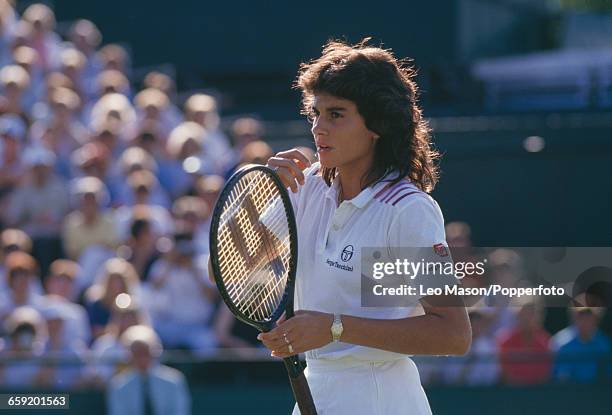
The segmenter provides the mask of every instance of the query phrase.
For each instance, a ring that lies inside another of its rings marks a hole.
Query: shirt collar
[[[398,177],[399,173],[395,171],[388,172],[380,179],[372,185],[363,190],[356,196],[353,199],[345,201],[360,209],[366,206],[370,201],[379,192],[392,181]],[[325,196],[333,201],[333,203],[337,203],[339,187],[339,178],[336,176],[326,192]]]

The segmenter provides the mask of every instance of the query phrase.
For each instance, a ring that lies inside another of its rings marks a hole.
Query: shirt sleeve
[[[391,260],[411,263],[406,269],[410,272],[404,275],[405,282],[416,287],[419,299],[428,295],[430,289],[456,285],[457,281],[454,276],[454,272],[451,255],[446,242],[443,216],[437,203],[428,196],[419,194],[415,196],[404,205],[400,209],[393,218],[388,232],[388,253]]]

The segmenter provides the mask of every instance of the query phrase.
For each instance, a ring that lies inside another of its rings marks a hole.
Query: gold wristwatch
[[[334,314],[334,318],[333,322],[331,326],[331,331],[333,342],[338,342],[343,332],[343,327],[342,323],[341,316],[340,314]]]

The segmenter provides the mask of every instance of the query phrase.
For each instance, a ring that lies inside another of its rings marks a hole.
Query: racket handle
[[[289,374],[289,378],[295,399],[301,415],[317,415],[316,408],[305,376],[303,372],[302,365],[297,356],[292,356],[283,360]],[[296,369],[300,367],[300,371]]]

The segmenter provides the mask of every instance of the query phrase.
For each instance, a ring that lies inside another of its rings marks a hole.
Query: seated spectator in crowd
[[[120,170],[120,174],[123,179],[120,186],[118,186],[118,204],[123,205],[132,206],[136,204],[136,196],[134,191],[128,183],[127,179],[133,172],[145,170],[155,175],[157,168],[157,164],[152,156],[142,148],[138,147],[130,147],[124,151],[119,160],[118,166]],[[151,188],[149,197],[147,200],[147,204],[158,205],[168,209],[170,206],[170,198],[165,190],[155,178],[154,182],[155,186]]]
[[[50,262],[63,256],[60,234],[63,220],[68,210],[68,191],[65,184],[52,171],[56,159],[54,153],[47,149],[39,147],[29,147],[24,154],[24,164],[29,169],[27,179],[19,185],[11,198],[7,214],[7,218],[11,226],[24,230],[33,239],[33,256],[38,260],[42,275],[46,275]]]
[[[70,157],[71,153],[85,143],[88,134],[86,129],[78,120],[78,111],[81,105],[80,97],[71,89],[60,87],[56,87],[52,92],[48,103],[50,112],[48,119],[35,122],[31,128],[31,136],[34,143],[41,143],[45,146],[53,151],[59,157],[59,161],[64,169],[70,166]],[[68,179],[70,176],[64,174]],[[53,134],[48,134],[50,130]]]
[[[0,367],[0,384],[7,388],[27,389],[44,383],[45,377],[41,367],[40,358],[42,357],[47,339],[47,332],[45,323],[39,312],[28,306],[17,308],[10,314],[5,323],[7,338],[5,348],[0,353],[5,358],[4,362]]]
[[[216,202],[223,188],[225,183],[225,179],[221,176],[217,175],[205,175],[199,178],[198,178],[195,184],[195,194],[204,200],[211,209],[214,208]]]
[[[183,115],[178,107],[172,102],[176,102],[177,97],[176,94],[176,86],[174,80],[169,76],[163,73],[156,71],[152,71],[146,75],[143,81],[143,88],[152,88],[157,89],[164,93],[169,98],[169,103],[166,111],[167,115],[166,116],[172,125],[174,127],[183,121]]]
[[[18,229],[6,229],[0,233],[0,297],[8,293],[7,276],[5,263],[6,259],[10,253],[15,252],[31,253],[32,246],[32,242],[26,233]],[[31,289],[38,294],[42,293],[42,285],[35,286],[33,282]]]
[[[2,0],[0,3],[0,66],[4,66],[11,63],[11,59],[10,52],[16,26],[17,26],[18,16],[13,7],[12,1]]]
[[[104,70],[116,70],[128,77],[130,76],[130,58],[125,48],[117,44],[108,44],[99,50],[98,55],[102,63]]]
[[[127,240],[129,233],[129,226],[133,219],[134,209],[139,206],[147,206],[149,211],[155,234],[159,236],[169,235],[172,232],[173,224],[171,216],[167,209],[160,205],[154,204],[151,199],[152,192],[159,184],[156,178],[150,171],[144,170],[132,172],[127,180],[132,191],[132,195],[134,202],[133,206],[123,206],[117,209],[116,214],[119,236],[121,240]]]
[[[153,230],[153,224],[149,210],[146,205],[141,205],[134,208],[129,237],[124,245],[117,250],[119,256],[130,262],[134,267],[142,281],[148,281],[152,265],[160,258],[161,254],[158,244],[159,239]]]
[[[122,258],[113,258],[105,262],[101,279],[92,286],[86,293],[86,306],[89,316],[93,337],[96,338],[103,334],[105,328],[109,321],[113,309],[117,307],[116,300],[118,295],[124,293],[135,299],[138,298],[139,279],[132,265]]]
[[[44,122],[51,120],[52,116],[51,102],[55,89],[62,88],[68,89],[76,93],[76,87],[66,75],[60,72],[49,72],[44,79],[43,92],[39,97],[39,101],[34,104],[31,111],[31,115],[33,120]],[[84,101],[80,101],[81,106],[85,105]],[[82,108],[79,108],[78,113],[82,112]]]
[[[158,359],[162,352],[162,346],[156,333],[147,326],[138,325],[129,328],[121,337],[121,341],[130,352],[130,368],[113,378],[109,386],[107,396],[108,415],[143,415],[147,414],[166,415],[186,415],[191,413],[190,397],[185,377],[181,372],[158,363]]]
[[[12,252],[7,256],[5,261],[7,284],[9,289],[4,298],[0,299],[0,322],[16,309],[23,306],[30,306],[39,309],[41,297],[31,287],[40,284],[38,281],[34,282],[38,277],[38,267],[35,259],[26,253],[22,252]]]
[[[129,81],[122,72],[115,70],[105,70],[99,73],[95,81],[97,92],[99,96],[115,93],[123,95],[127,97],[131,95],[130,85]]]
[[[272,148],[265,142],[260,140],[256,140],[248,144],[241,150],[240,155],[240,160],[239,167],[247,164],[256,164],[265,165],[270,157],[274,155]]]
[[[167,136],[182,120],[173,118],[170,112],[170,101],[166,94],[160,90],[155,88],[148,88],[139,92],[134,99],[135,107],[139,121],[145,120],[155,122],[160,132],[163,136]]]
[[[96,177],[104,183],[109,193],[110,200],[112,205],[117,203],[122,186],[122,178],[115,174],[112,170],[112,154],[107,146],[101,142],[95,141],[85,144],[74,152],[71,158],[74,166],[77,170],[75,176],[79,177],[86,176]]]
[[[610,340],[599,328],[599,323],[605,309],[601,307],[592,307],[586,306],[584,301],[579,300],[578,304],[569,309],[575,332],[566,342],[559,347],[556,358],[554,370],[555,379],[560,381],[580,383],[593,383],[599,380],[612,378],[612,363],[609,359],[612,351],[612,344]]]
[[[92,351],[94,362],[92,366],[89,370],[89,381],[95,385],[105,385],[112,377],[120,372],[125,366],[128,355],[128,351],[120,340],[121,337],[126,330],[135,325],[148,325],[148,321],[136,304],[130,302],[127,306],[114,308],[109,322],[105,330],[104,334],[97,338],[92,345]]]
[[[91,337],[91,332],[87,313],[83,306],[73,301],[76,297],[75,280],[79,271],[79,265],[73,261],[62,259],[54,261],[51,265],[49,274],[45,282],[46,294],[40,301],[41,307],[44,310],[50,309],[57,310],[63,317],[63,330],[66,342],[74,341],[78,341],[83,344],[89,344]]]
[[[173,206],[172,212],[175,222],[175,227],[193,235],[194,246],[198,255],[207,255],[209,252],[209,220],[212,212],[210,207],[201,198],[194,196],[183,196],[176,201]]]
[[[102,125],[112,122],[117,123],[117,130],[119,135],[123,137],[132,137],[134,133],[134,129],[136,124],[136,114],[129,100],[125,95],[117,93],[109,93],[102,96],[93,106],[90,113],[87,124],[96,131]]]
[[[59,61],[61,38],[53,31],[55,28],[55,16],[52,10],[47,6],[41,3],[36,3],[28,7],[23,14],[23,20],[31,24],[33,28],[33,31],[29,46],[37,50],[40,57],[42,67],[46,73],[59,68]]]
[[[82,71],[81,77],[83,86],[82,92],[84,100],[91,101],[97,97],[97,93],[94,80],[102,68],[102,63],[96,53],[96,49],[101,42],[102,38],[101,33],[93,22],[85,19],[79,19],[71,26],[69,36],[70,40],[75,48],[81,52],[86,58],[86,63]]]
[[[149,310],[156,330],[167,348],[185,347],[199,354],[205,354],[217,344],[210,324],[216,298],[216,288],[208,281],[206,265],[196,260],[196,251],[191,235],[177,233],[174,238],[174,247],[167,255],[160,259],[153,265],[149,282]]]
[[[509,384],[518,385],[528,385],[546,382],[550,378],[552,366],[552,357],[548,347],[550,335],[542,326],[544,310],[536,298],[522,297],[512,306],[517,315],[516,324],[514,328],[500,334],[498,341],[498,347],[500,360],[502,381]]]
[[[38,374],[37,379],[38,386],[45,389],[55,389],[68,390],[72,389],[80,383],[82,379],[83,363],[84,353],[86,349],[86,345],[78,339],[66,336],[66,323],[69,316],[66,309],[49,307],[44,310],[42,314],[46,322],[48,333],[48,338],[45,345],[44,353],[46,358],[51,358],[51,361],[47,363],[43,366]]]
[[[29,121],[29,116],[30,108],[27,107],[27,100],[26,92],[30,85],[31,80],[26,70],[17,65],[9,65],[0,69],[0,91],[3,95],[2,112],[6,113],[10,113],[18,116],[24,120]]]
[[[66,216],[63,231],[64,250],[70,259],[78,260],[85,249],[95,246],[99,246],[114,249],[118,244],[118,240],[114,212],[103,208],[108,205],[109,199],[108,193],[103,182],[97,178],[91,176],[77,179],[73,182],[71,191],[74,199],[79,208]]]
[[[443,375],[445,383],[474,386],[481,385],[490,385],[496,383],[499,378],[499,367],[497,359],[497,349],[494,338],[489,331],[489,326],[492,315],[491,311],[485,306],[476,305],[468,311],[472,328],[472,345],[467,354],[463,356],[446,358],[444,364],[444,371]]]
[[[32,48],[25,46],[20,46],[13,51],[13,57],[14,63],[22,67],[27,72],[30,79],[30,84],[27,90],[24,91],[23,100],[24,107],[30,110],[30,116],[34,104],[39,101],[44,94],[44,89],[45,85],[44,78],[44,72],[37,52]]]
[[[225,164],[226,169],[224,175],[225,177],[229,177],[236,169],[240,162],[240,156],[243,148],[252,142],[262,140],[263,134],[263,124],[257,119],[249,117],[244,117],[236,119],[232,124],[231,129],[233,141],[233,146],[231,155],[227,160]]]
[[[220,119],[217,102],[213,96],[199,93],[193,95],[186,101],[184,106],[185,114],[185,120],[197,123],[205,129],[206,135],[206,146],[205,150],[209,156],[208,161],[212,160],[214,163],[212,167],[214,174],[222,174],[235,163],[234,155],[230,146],[229,140],[220,128]]]
[[[199,124],[191,122],[184,122],[172,130],[168,139],[166,149],[168,158],[157,160],[159,165],[159,180],[162,185],[174,199],[186,195],[193,185],[194,179],[192,174],[201,172],[208,173],[212,173],[212,170],[206,172],[206,166],[212,166],[213,161],[203,156],[205,145],[205,131]]]
[[[84,84],[83,73],[87,64],[87,57],[77,49],[71,47],[67,47],[60,53],[60,71],[64,74],[71,80],[74,86],[74,90],[81,100],[85,96],[84,91],[86,85]]]
[[[11,194],[19,184],[25,172],[22,156],[26,134],[26,126],[22,119],[15,115],[8,114],[0,116],[0,218],[0,225],[6,222],[5,215],[9,200]]]
[[[118,162],[126,148],[125,140],[122,140],[119,134],[119,123],[115,122],[111,120],[111,121],[94,126],[96,128],[92,131],[91,142],[104,145],[110,153],[111,162],[111,166],[109,166],[109,173],[112,175],[119,175],[119,162]]]

